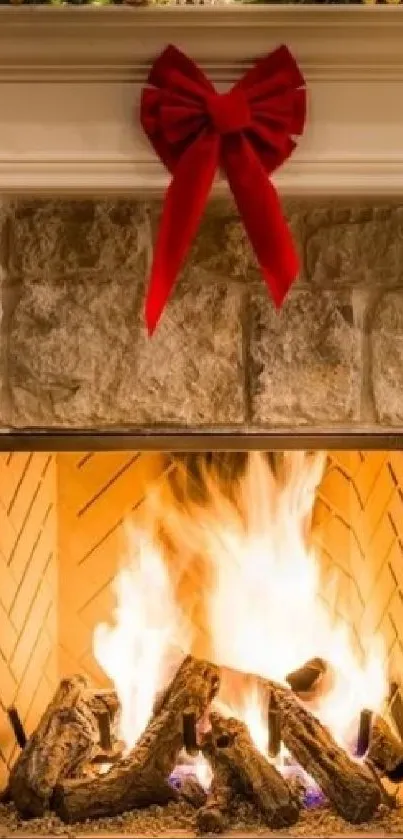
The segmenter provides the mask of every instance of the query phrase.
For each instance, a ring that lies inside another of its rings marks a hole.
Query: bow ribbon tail
[[[235,201],[259,263],[265,283],[270,291],[276,307],[280,307],[298,272],[299,263],[291,235],[283,215],[277,193],[250,142],[243,134],[223,137],[222,160]]]
[[[156,243],[146,303],[146,321],[149,334],[153,333],[155,329],[198,228],[212,184],[218,163],[219,155],[219,138],[211,133],[203,132],[187,148],[176,165],[171,183],[166,193],[158,235]]]

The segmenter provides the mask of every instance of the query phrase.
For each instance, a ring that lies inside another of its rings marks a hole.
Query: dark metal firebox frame
[[[268,451],[283,450],[403,450],[403,431],[398,433],[387,432],[381,433],[348,431],[342,432],[308,432],[304,431],[255,433],[256,432],[239,432],[187,430],[183,432],[162,431],[154,432],[143,431],[139,432],[108,430],[101,431],[79,430],[70,431],[62,430],[34,430],[30,431],[8,432],[0,433],[0,452],[25,451],[47,451],[52,452],[75,451],[107,451],[128,450],[159,451],[229,451],[264,450]]]

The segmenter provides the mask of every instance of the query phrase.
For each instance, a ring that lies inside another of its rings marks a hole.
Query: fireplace
[[[402,100],[402,7],[305,7],[289,5],[200,8],[0,8],[0,87],[2,106],[0,157],[2,298],[0,444],[0,835],[192,835],[220,832],[224,835],[403,835],[403,557],[402,244],[403,240],[401,122],[396,102]],[[302,67],[309,88],[309,124],[297,151],[274,179],[300,255],[301,273],[280,313],[273,311],[242,224],[220,176],[178,285],[151,341],[144,325],[144,295],[167,178],[133,117],[150,64],[170,41],[196,60],[220,90],[234,82],[257,57],[286,42]]]
[[[353,824],[368,835],[381,829],[396,836],[401,829],[400,784],[403,779],[402,614],[402,451],[398,449],[355,449],[315,448],[183,451],[85,450],[83,437],[80,451],[13,451],[1,453],[1,689],[0,764],[4,795],[0,824],[7,831],[59,832],[64,829],[122,831],[148,836],[150,830],[208,833],[240,829],[252,834],[265,829],[301,830],[312,836],[351,831]]]

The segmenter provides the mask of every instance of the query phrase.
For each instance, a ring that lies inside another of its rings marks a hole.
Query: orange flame
[[[152,714],[153,706],[158,692],[165,687],[184,654],[190,649],[190,630],[176,606],[164,559],[148,535],[128,528],[129,555],[126,567],[119,572],[115,580],[117,604],[114,614],[115,625],[100,624],[96,627],[93,640],[94,656],[114,683],[121,705],[120,736],[129,750],[133,747],[144,730]]]
[[[339,743],[347,748],[362,707],[379,710],[386,695],[387,682],[383,664],[383,648],[379,638],[361,639],[365,655],[359,656],[347,625],[335,619],[323,596],[319,561],[306,542],[317,487],[322,476],[326,458],[322,452],[313,456],[298,452],[284,453],[282,475],[275,477],[264,456],[258,453],[250,455],[244,477],[231,486],[231,497],[222,489],[215,475],[205,473],[205,501],[199,504],[187,498],[163,510],[164,520],[186,558],[194,554],[205,556],[213,577],[204,594],[208,613],[208,625],[215,661],[219,664],[283,682],[287,673],[314,657],[321,656],[334,670],[333,688],[320,702],[315,711],[321,720],[328,725]],[[188,651],[190,644],[189,628],[180,617],[162,555],[149,536],[130,533],[130,547],[134,558],[116,579],[117,606],[114,627],[98,626],[94,638],[94,655],[115,683],[122,705],[122,734],[129,747],[135,743],[149,719],[156,694],[167,682],[172,646]],[[267,709],[263,709],[258,691],[254,688],[237,704],[228,709],[246,722],[258,748],[267,755]]]

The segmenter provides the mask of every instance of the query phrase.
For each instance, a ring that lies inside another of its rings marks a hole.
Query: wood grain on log
[[[83,694],[87,689],[87,681],[80,675],[62,681],[52,700],[41,719],[35,731],[20,754],[10,774],[9,785],[11,797],[20,813],[25,817],[42,816],[49,804],[54,787],[59,779],[67,776],[74,766],[94,745],[98,734],[95,718],[88,709],[87,704],[80,701]]]
[[[367,757],[381,774],[385,775],[391,780],[397,783],[403,780],[403,745],[399,738],[395,735],[385,720],[378,715],[373,718],[370,735]]]
[[[235,777],[233,769],[229,765],[220,748],[215,747],[211,732],[204,737],[203,752],[212,767],[213,776],[206,803],[197,813],[196,823],[199,833],[223,833],[229,827],[230,811],[237,784],[239,784]]]
[[[401,739],[403,740],[403,704],[402,693],[403,689],[401,685],[396,682],[392,682],[390,688],[389,705],[391,714],[397,730]]]
[[[105,711],[107,711],[111,721],[113,721],[120,707],[120,704],[115,690],[111,689],[94,689],[88,688],[82,695],[83,700],[87,703],[92,712],[96,715],[101,714]]]
[[[295,759],[316,782],[322,791],[342,817],[349,822],[357,824],[366,821],[373,816],[380,803],[380,791],[371,773],[366,766],[350,758],[346,751],[338,745],[327,728],[294,696],[292,692],[278,685],[275,689],[278,705],[282,713],[282,736],[283,742]],[[273,684],[269,683],[270,688],[274,689]]]
[[[184,777],[182,782],[178,791],[180,800],[181,798],[197,810],[206,804],[207,795],[204,789],[199,782],[196,777],[192,775],[189,775]]]
[[[300,807],[286,780],[269,761],[256,748],[245,724],[234,718],[227,719],[217,713],[212,713],[211,718],[213,743],[216,755],[216,760],[223,764],[238,778],[242,788],[247,795],[253,799],[263,815],[268,826],[275,828],[285,827],[294,824],[298,819]]]
[[[201,718],[217,691],[219,684],[219,669],[213,665],[188,656],[178,670],[170,685],[161,697],[157,708],[139,741],[126,759],[115,766],[106,774],[96,779],[60,784],[55,791],[54,804],[56,811],[64,821],[71,822],[117,814],[137,807],[165,803],[177,795],[169,784],[168,779],[176,764],[180,750],[183,746],[183,713],[194,713],[197,719]]]
[[[202,833],[222,833],[227,830],[229,823],[229,816],[231,804],[233,796],[231,781],[232,774],[226,765],[217,763],[214,768],[214,774],[210,790],[205,805],[198,810],[196,821],[198,831]]]

